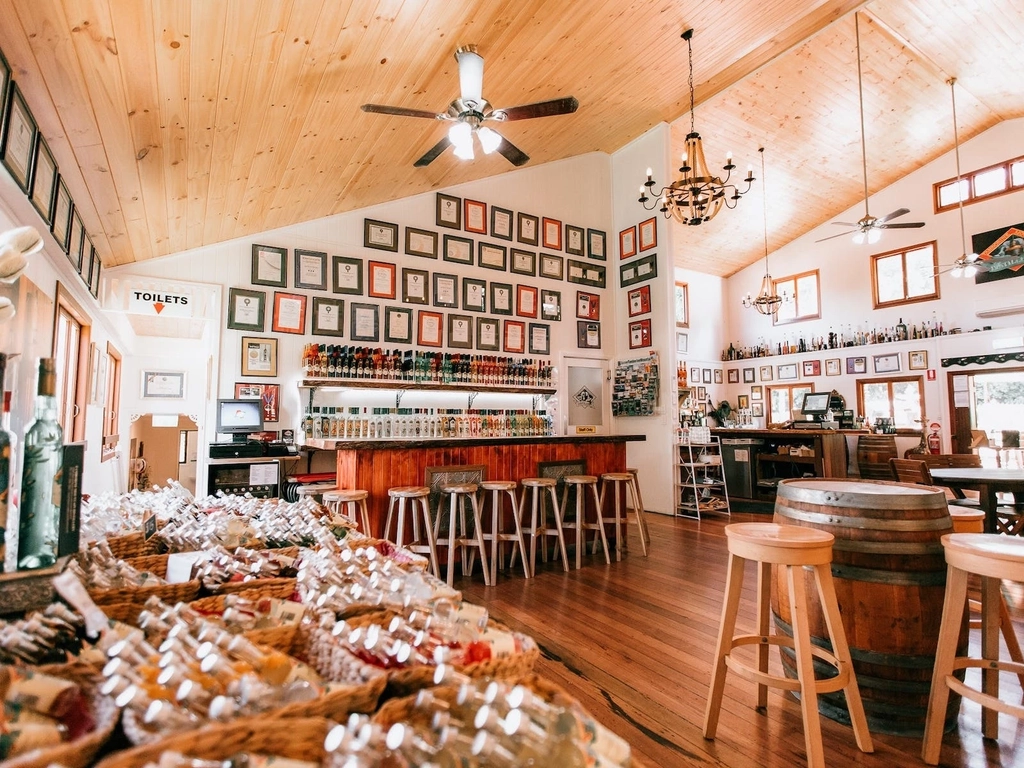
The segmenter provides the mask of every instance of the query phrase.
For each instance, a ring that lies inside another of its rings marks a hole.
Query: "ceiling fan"
[[[862,71],[859,26],[859,14],[855,12],[855,26],[857,61],[861,148],[862,152],[862,166],[864,190],[865,216],[855,223],[843,222],[833,222],[834,225],[847,227],[849,231],[817,240],[817,243],[853,233],[854,243],[861,244],[865,242],[871,244],[878,242],[883,229],[904,229],[919,228],[926,225],[922,222],[892,222],[892,220],[909,213],[909,209],[900,208],[880,218],[876,218],[870,214],[868,206],[869,193],[868,188]]]
[[[482,96],[482,85],[484,61],[473,44],[456,49],[455,56],[459,66],[460,96],[451,102],[446,111],[438,113],[400,107],[365,103],[361,108],[364,112],[432,119],[452,123],[447,134],[413,164],[418,167],[427,166],[450,146],[455,146],[455,155],[462,159],[474,159],[473,136],[476,135],[485,154],[497,151],[517,167],[529,162],[529,156],[484,123],[491,122],[504,122],[573,113],[578,109],[578,101],[572,96],[496,110]]]

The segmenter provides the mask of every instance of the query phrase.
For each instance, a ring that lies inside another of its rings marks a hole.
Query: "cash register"
[[[808,421],[794,421],[792,425],[793,429],[839,429],[839,424],[835,419],[835,414],[843,412],[845,403],[841,395],[833,390],[832,392],[810,393],[805,395],[801,409],[802,415],[813,417]]]

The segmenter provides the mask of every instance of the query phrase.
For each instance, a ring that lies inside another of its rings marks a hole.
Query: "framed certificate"
[[[543,217],[542,222],[542,247],[556,250],[562,250],[562,222],[548,217]]]
[[[403,303],[414,304],[429,304],[429,273],[425,270],[403,268],[402,273],[403,284],[402,297]]]
[[[390,306],[385,308],[385,342],[412,344],[412,309]]]
[[[459,277],[452,274],[436,273],[433,274],[433,291],[434,295],[433,306],[437,307],[454,308],[459,308],[458,283]]]
[[[584,229],[573,225],[565,224],[565,251],[570,254],[579,256],[583,256],[585,252],[584,243]]]
[[[652,217],[640,223],[638,230],[639,250],[642,252],[656,247],[657,243],[657,221],[656,217]]]
[[[539,239],[538,235],[539,227],[539,217],[519,212],[517,216],[517,234],[516,238],[519,243],[535,246],[539,245]]]
[[[375,298],[396,299],[396,275],[397,269],[395,264],[391,263],[372,261],[368,262],[369,281],[368,296]]]
[[[327,290],[327,253],[300,249],[294,249],[294,288],[322,290]]]
[[[366,247],[394,252],[398,252],[398,224],[369,219],[364,219],[364,246]]]
[[[626,259],[637,254],[636,239],[636,227],[629,227],[619,232],[619,237],[620,259]]]
[[[227,328],[236,330],[251,331],[262,333],[265,329],[265,312],[266,292],[235,288],[229,288]]]
[[[256,244],[252,245],[252,259],[251,282],[255,285],[263,285],[279,287],[287,287],[287,260],[288,250],[284,248]]]
[[[550,355],[550,326],[544,324],[530,323],[528,327],[529,343],[529,354]]]
[[[274,291],[274,298],[272,331],[280,333],[296,334],[301,335],[305,334],[305,319],[307,298],[305,294],[296,294]]]
[[[553,254],[541,253],[539,271],[540,276],[561,281],[564,277],[564,258]]]
[[[507,271],[507,247],[480,242],[478,245],[478,266],[484,268],[502,271]]]
[[[443,313],[424,310],[418,310],[418,323],[417,344],[421,346],[438,347],[442,346],[443,340]]]
[[[241,342],[241,375],[255,377],[276,377],[278,373],[277,353],[278,345],[278,340],[274,338],[242,337]]]
[[[589,258],[597,260],[606,260],[606,232],[589,228],[587,230],[587,254]]]
[[[508,315],[513,315],[512,292],[512,284],[490,282],[490,289],[491,311],[493,314]]]
[[[438,258],[438,233],[433,231],[420,229],[407,226],[405,230],[405,253],[411,255],[434,259]]]
[[[448,346],[454,348],[469,349],[473,349],[473,317],[466,315],[448,314]]]
[[[518,274],[530,276],[536,276],[536,264],[537,254],[534,252],[511,248],[511,272]]]
[[[339,337],[344,336],[344,300],[325,297],[314,296],[312,300],[312,335]]]
[[[478,317],[476,320],[476,349],[482,351],[497,351],[500,349],[499,338],[499,327],[500,321],[496,319],[483,317]]]
[[[547,289],[542,289],[540,293],[541,309],[541,318],[546,320],[557,321],[561,321],[561,296],[560,292]]]
[[[600,320],[600,295],[579,291],[577,291],[576,318],[595,320]]]
[[[375,342],[379,341],[379,305],[374,304],[352,303],[350,307],[350,340],[355,341],[368,341]]]
[[[651,319],[637,321],[629,323],[629,345],[631,349],[647,347],[651,346]]]
[[[497,238],[510,241],[513,239],[513,211],[495,206],[491,206],[491,236]]]
[[[464,311],[486,312],[487,286],[486,281],[464,277],[462,283],[462,307]]]
[[[795,380],[799,378],[799,372],[796,363],[777,365],[777,380],[781,381],[790,380]]]
[[[464,230],[470,232],[487,235],[487,204],[479,201],[464,199]]]
[[[4,121],[4,130],[0,147],[0,159],[23,192],[28,193],[31,167],[37,129],[36,124],[17,84],[13,83],[9,88],[6,115]]]
[[[54,194],[57,177],[57,166],[45,140],[40,133],[34,152],[30,200],[45,222],[49,226],[52,220]]]
[[[166,399],[185,399],[185,372],[167,372],[143,371],[141,398]]]
[[[441,193],[436,193],[436,225],[442,227],[454,229],[462,229],[462,202],[461,198]]]
[[[600,349],[601,345],[600,323],[591,321],[579,320],[577,323],[577,347],[583,349]]]
[[[73,205],[71,196],[65,184],[63,177],[58,176],[57,185],[53,209],[53,217],[51,225],[51,231],[57,242],[65,253],[69,251],[68,242]]]
[[[444,237],[444,260],[467,265],[473,265],[474,261],[474,256],[473,251],[474,245],[474,241],[470,239],[446,234]]]
[[[538,290],[535,286],[517,285],[516,296],[516,316],[535,318],[538,316]]]
[[[628,314],[631,317],[651,312],[651,294],[649,285],[644,285],[628,291]]]
[[[875,373],[884,373],[897,372],[901,370],[900,363],[900,353],[896,353],[873,356],[874,370]]]
[[[503,351],[510,353],[522,354],[525,349],[525,340],[526,326],[524,322],[518,321],[505,320],[503,323]]]
[[[363,263],[362,259],[339,256],[332,256],[332,289],[333,293],[363,295]]]

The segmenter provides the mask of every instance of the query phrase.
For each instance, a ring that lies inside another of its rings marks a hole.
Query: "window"
[[[810,319],[820,318],[820,306],[819,273],[815,270],[774,280],[774,292],[783,298],[783,302],[773,320],[774,324],[782,324]]]
[[[106,370],[107,374],[103,415],[103,437],[101,461],[106,461],[114,456],[119,442],[119,411],[118,407],[121,372],[121,354],[108,342],[106,353]]]
[[[805,394],[813,392],[813,386],[808,384],[793,384],[793,385],[768,386],[768,397],[770,409],[769,418],[769,426],[776,425],[795,420],[799,416]]]
[[[688,284],[676,281],[675,284],[675,319],[677,327],[688,327],[688,313],[689,309],[688,296]]]
[[[871,255],[872,282],[874,309],[931,300],[939,298],[938,265],[936,242],[932,241],[900,250]]]
[[[53,347],[53,356],[56,362],[56,393],[58,404],[58,417],[66,442],[82,441],[85,435],[86,379],[90,329],[89,318],[81,307],[58,282]]]
[[[924,418],[923,377],[898,377],[887,379],[857,380],[858,411],[868,420],[872,422],[879,417],[892,419],[897,428],[920,428]]]
[[[1024,157],[1019,157],[975,171],[962,174],[959,184],[955,178],[933,184],[935,213],[955,209],[962,198],[965,205],[984,199],[1003,194],[1024,188]]]

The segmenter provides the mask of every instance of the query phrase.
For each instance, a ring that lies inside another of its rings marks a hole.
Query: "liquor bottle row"
[[[493,409],[380,408],[320,406],[313,406],[307,413],[303,421],[303,432],[306,438],[321,439],[347,439],[486,438],[507,438],[549,436],[553,434],[553,423],[544,411]]]
[[[481,385],[550,387],[554,386],[554,370],[550,362],[541,359],[504,357],[487,355],[374,348],[343,345],[307,344],[304,349],[302,362],[305,378],[367,379],[389,381],[408,381],[453,384],[477,384]]]

